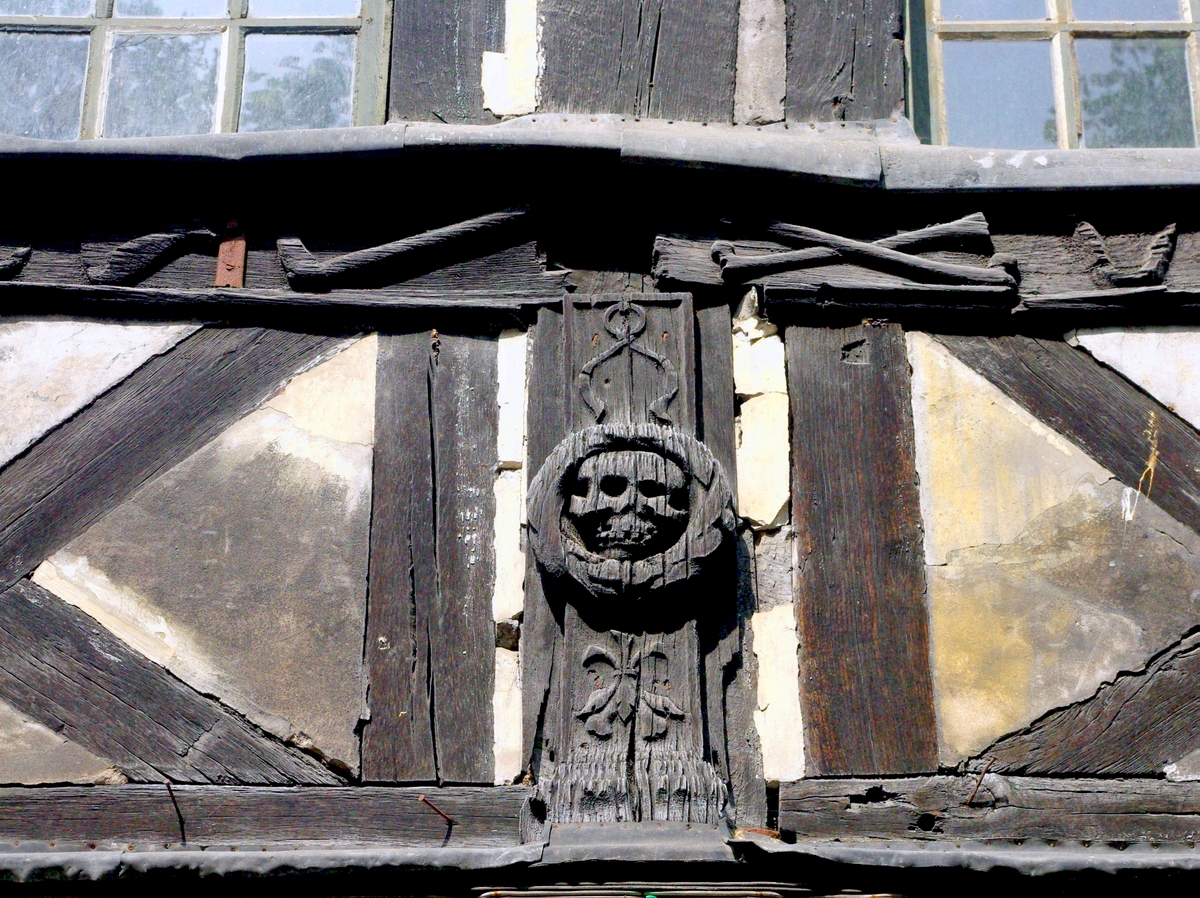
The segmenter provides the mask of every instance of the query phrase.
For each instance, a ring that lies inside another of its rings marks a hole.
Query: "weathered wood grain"
[[[1001,739],[980,754],[976,768],[988,762],[996,773],[1033,774],[1068,774],[1114,776],[1159,776],[1165,767],[1200,747],[1200,734],[1195,723],[1200,712],[1200,635],[1193,634],[1156,656],[1142,672],[1121,674],[1113,682],[1104,684],[1095,696],[1045,715],[1023,731]]]
[[[367,639],[371,719],[364,725],[363,776],[367,782],[492,782],[492,692],[494,639],[491,604],[494,575],[493,534],[497,412],[496,339],[424,331],[382,338],[378,362],[375,478]]]
[[[496,338],[440,334],[432,356],[430,409],[432,417],[436,507],[437,592],[429,618],[431,686],[430,701],[433,709],[439,781],[453,783],[492,783],[493,777],[492,707],[495,636],[492,614],[492,594],[495,575],[494,540],[495,501],[493,487],[497,465],[497,343]]]
[[[792,506],[800,563],[796,602],[801,655],[800,686],[805,725],[806,763],[811,775],[887,774],[930,771],[937,769],[936,733],[928,655],[928,627],[907,361],[902,330],[895,324],[844,328],[789,327],[786,334],[787,368],[792,420]]]
[[[786,7],[788,40],[786,114],[788,121],[864,120],[891,117],[904,107],[903,3],[892,0],[788,0]]]
[[[880,779],[802,780],[780,786],[780,826],[800,838],[985,839],[1035,839],[1140,842],[1195,841],[1200,830],[1200,783],[1171,783],[1161,780],[1134,780],[1007,777],[990,773],[980,779],[979,775]],[[977,783],[979,787],[972,801],[968,802]]]
[[[1018,336],[989,337],[939,336],[939,340],[959,359],[978,372],[1049,427],[1071,440],[1130,488],[1143,490],[1167,513],[1200,532],[1200,474],[1195,463],[1200,456],[1200,433],[1166,408],[1112,370],[1096,362],[1089,354],[1060,341]]]
[[[422,787],[298,788],[176,786],[173,790],[179,814],[164,786],[129,786],[0,789],[0,840],[53,843],[60,849],[91,843],[98,849],[179,845],[181,816],[188,848],[297,847],[445,845],[452,848],[517,845],[519,809],[531,790],[519,787]],[[456,821],[452,827],[419,798],[423,795]]]
[[[726,477],[736,497],[737,490],[734,419],[736,415],[733,376],[732,339],[732,319],[729,304],[719,301],[696,309],[696,324],[695,339],[697,350],[696,370],[698,382],[695,393],[699,399],[698,428],[700,437],[724,469]]]
[[[0,588],[7,588],[153,476],[173,466],[265,400],[298,370],[338,344],[332,338],[256,328],[238,329],[203,328],[168,352],[152,359],[130,377],[42,439],[0,471]]]
[[[754,613],[753,596],[740,594],[735,552],[731,552],[727,570],[721,571],[720,591],[739,596],[736,605],[704,632],[702,644],[706,652],[705,700],[709,742],[719,756],[718,768],[728,777],[735,820],[742,826],[763,826],[766,822],[766,796],[760,748],[756,736],[753,714],[757,699],[756,683],[747,657],[745,620]],[[722,466],[736,497],[737,479],[734,418],[736,414],[732,364],[732,318],[729,304],[718,298],[696,309],[698,428],[701,438]]]
[[[0,280],[7,280],[19,274],[30,258],[32,251],[31,247],[26,246],[0,250],[3,256],[0,260]]]
[[[569,113],[616,113],[654,118],[723,122],[732,121],[738,18],[738,4],[730,0],[548,0],[538,9],[543,18],[544,72],[541,81],[541,111]]]
[[[353,251],[325,259],[318,259],[297,237],[280,238],[277,243],[278,253],[289,282],[295,288],[321,288],[341,279],[358,275],[364,271],[390,266],[401,271],[425,264],[458,246],[466,245],[502,231],[511,231],[527,215],[523,209],[491,213],[377,246]]]
[[[91,618],[29,580],[21,580],[0,595],[0,697],[30,717],[115,764],[134,781],[233,784],[341,783],[341,779],[314,759],[268,735],[214,701],[203,696],[133,650]]]
[[[393,13],[390,85],[389,120],[439,121],[449,123],[487,124],[497,121],[494,115],[484,110],[481,80],[483,51],[504,52],[504,5],[502,0],[432,0],[428,2],[398,4]]]
[[[103,244],[82,243],[80,255],[87,280],[94,284],[127,285],[134,283],[174,258],[192,251],[216,250],[219,243],[218,235],[206,229],[197,229],[148,234],[110,247]]]
[[[536,776],[548,749],[551,757],[562,751],[557,727],[561,712],[558,706],[559,692],[550,687],[560,669],[560,645],[555,635],[561,633],[561,625],[547,599],[536,559],[532,552],[528,552],[521,648],[523,718],[523,753],[529,770]],[[555,446],[567,435],[564,386],[562,311],[557,309],[540,308],[529,351],[526,462],[529,480],[535,475]]]
[[[437,581],[430,389],[431,333],[380,335],[377,358],[375,438],[367,627],[364,656],[367,668],[370,717],[362,729],[362,777],[365,782],[434,782],[437,778],[431,697],[429,616],[435,603]]]

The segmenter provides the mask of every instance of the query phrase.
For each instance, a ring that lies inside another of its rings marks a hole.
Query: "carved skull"
[[[591,551],[606,558],[625,560],[638,560],[666,550],[678,540],[686,528],[689,514],[689,494],[687,476],[676,463],[654,452],[626,450],[605,452],[587,457],[578,468],[568,506],[567,515],[584,545]]]

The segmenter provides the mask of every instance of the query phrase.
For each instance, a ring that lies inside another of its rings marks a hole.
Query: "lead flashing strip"
[[[340,129],[205,135],[159,138],[101,139],[62,142],[0,136],[0,159],[15,161],[85,159],[233,162],[403,156],[408,151],[433,152],[453,150],[583,151],[611,155],[628,162],[782,173],[819,181],[899,191],[988,191],[1200,186],[1200,149],[1127,149],[1016,151],[922,146],[904,122],[793,123],[760,127],[642,120],[615,115],[559,115],[534,114],[495,125],[457,125],[417,122]]]

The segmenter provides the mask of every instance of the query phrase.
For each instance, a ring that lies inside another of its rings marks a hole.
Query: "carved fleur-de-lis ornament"
[[[642,668],[643,650],[636,647],[636,637],[613,631],[611,635],[615,643],[613,651],[591,644],[584,651],[583,665],[589,672],[596,687],[576,716],[585,721],[587,731],[602,739],[610,739],[616,719],[628,725],[636,709],[638,715],[638,732],[647,742],[666,735],[669,719],[683,720],[687,713],[667,694],[651,691],[656,687],[663,688],[656,682],[648,686],[642,682]],[[651,640],[644,647],[644,656],[657,658],[662,667],[666,668],[667,658],[659,640]]]

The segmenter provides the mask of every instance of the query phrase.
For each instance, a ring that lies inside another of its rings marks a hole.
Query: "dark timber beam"
[[[1195,725],[1200,712],[1200,635],[1192,634],[1156,656],[1142,672],[1122,674],[1086,700],[1049,713],[1024,730],[1000,740],[980,754],[972,767],[982,767],[985,762],[997,773],[1032,774],[1076,774],[1110,776],[1160,776],[1166,765],[1180,760],[1200,746],[1200,732]]]
[[[199,331],[168,352],[149,361],[127,379],[40,440],[0,472],[0,590],[9,587],[147,481],[185,458],[268,398],[298,370],[338,344],[333,338],[272,330],[212,328]]]
[[[540,113],[615,113],[646,118],[711,122],[732,122],[739,9],[736,0],[642,0],[633,4],[624,0],[546,0],[542,7],[545,66],[541,81]]]
[[[0,788],[0,841],[54,842],[61,851],[74,844],[91,843],[98,849],[179,846],[183,840],[189,848],[267,847],[392,846],[496,847],[518,845],[519,810],[531,791],[522,787],[454,788],[296,788],[176,786],[171,796],[164,787],[127,785],[114,787]],[[433,807],[454,819],[450,827]]]
[[[938,336],[939,341],[960,359],[1050,428],[1067,437],[1130,488],[1139,489],[1175,519],[1200,532],[1200,433],[1162,405],[1112,370],[1096,362],[1090,355],[1061,341],[1017,336],[994,337]]]
[[[787,0],[787,71],[786,112],[788,121],[860,120],[890,118],[903,110],[904,93],[903,0]]]
[[[366,656],[371,716],[363,731],[363,779],[369,782],[421,782],[482,783],[493,781],[492,705],[495,635],[492,619],[494,482],[497,459],[497,348],[495,339],[423,331],[381,337],[377,364],[376,444]]]
[[[937,769],[936,729],[928,654],[928,625],[907,360],[903,333],[897,324],[835,328],[788,327],[786,334],[787,372],[791,399],[793,520],[799,547],[796,600],[806,764],[810,775],[860,775],[926,772]]]
[[[1200,825],[1200,783],[1172,783],[1160,780],[1033,778],[1007,777],[989,773],[981,778],[977,775],[882,779],[801,780],[780,786],[780,827],[796,835],[797,840],[810,839],[1003,840],[1089,840],[1099,842],[1193,842]]]
[[[0,595],[0,697],[33,718],[116,765],[132,780],[147,782],[279,784],[339,784],[342,780],[314,759],[268,735],[210,699],[203,696],[133,650],[91,618],[29,580],[22,580]],[[0,828],[12,827],[12,818],[0,811]]]

